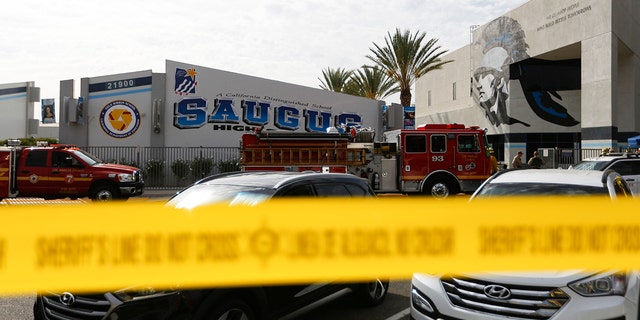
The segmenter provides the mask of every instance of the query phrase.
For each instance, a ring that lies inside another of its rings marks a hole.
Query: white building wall
[[[34,82],[18,82],[20,83],[0,84],[0,114],[2,114],[0,129],[0,140],[25,138],[38,135],[38,120],[34,119],[34,102],[39,100],[39,88],[34,87]]]
[[[149,70],[90,78],[87,84],[92,88],[85,102],[84,119],[82,125],[88,128],[88,146],[149,146],[150,136],[153,131],[151,122],[152,106],[152,86],[151,81],[153,73]]]
[[[167,60],[166,66],[166,105],[164,115],[163,129],[166,146],[205,147],[239,147],[242,134],[261,127],[265,130],[312,131],[316,132],[315,128],[327,126],[339,126],[343,120],[338,120],[342,117],[355,120],[365,127],[370,127],[378,132],[382,132],[382,107],[385,102],[339,93],[214,69],[191,64]],[[265,108],[256,113],[257,109],[253,107],[263,103]],[[193,75],[185,77],[185,73]]]
[[[442,70],[435,70],[429,73],[429,76],[422,79],[415,84],[415,100],[422,103],[416,106],[416,115],[434,114],[468,108],[473,105],[473,99],[470,94],[471,62],[469,46],[466,46],[457,50],[448,53],[445,60],[452,60],[453,62],[446,64]],[[454,82],[456,87],[456,99],[453,101],[453,86]],[[429,95],[432,102],[429,105]]]

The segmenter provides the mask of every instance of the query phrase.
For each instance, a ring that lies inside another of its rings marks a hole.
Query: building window
[[[456,82],[454,82],[452,88],[452,99],[455,100],[456,100]]]
[[[472,97],[473,95],[473,77],[471,77],[470,80],[470,85],[469,96]]]
[[[431,106],[431,90],[429,90],[428,93],[428,106]]]

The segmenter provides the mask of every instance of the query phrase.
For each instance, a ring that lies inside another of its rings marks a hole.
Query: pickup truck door
[[[43,150],[29,150],[26,154],[26,159],[20,159],[20,162],[17,166],[17,182],[18,196],[23,197],[44,197],[46,193],[45,191],[48,187],[50,170],[48,163],[49,149],[45,149]]]
[[[90,174],[88,174],[84,163],[76,157],[72,153],[61,150],[52,150],[52,156],[51,179],[50,187],[57,194],[67,195],[71,196],[78,195],[86,195],[90,186],[91,180]]]

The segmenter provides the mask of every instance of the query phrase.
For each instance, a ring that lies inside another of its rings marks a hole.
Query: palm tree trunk
[[[409,88],[405,89],[401,89],[400,94],[400,101],[403,107],[404,106],[410,106],[411,104],[411,97],[412,99],[411,89]]]

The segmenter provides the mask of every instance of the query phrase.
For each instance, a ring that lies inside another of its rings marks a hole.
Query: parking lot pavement
[[[45,204],[50,205],[62,205],[85,204],[90,203],[91,199],[87,198],[75,199],[71,199],[67,198],[63,199],[58,199],[46,200],[42,198],[34,198],[28,197],[22,198],[10,198],[0,199],[0,206],[5,205],[41,205]],[[141,196],[129,198],[129,201],[165,201],[178,192],[181,189],[153,189],[149,190],[145,190]]]

